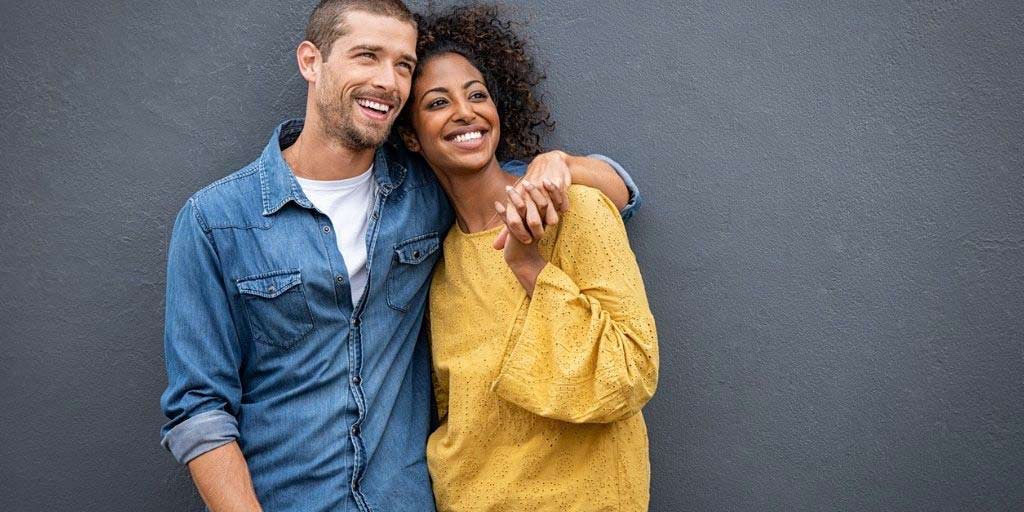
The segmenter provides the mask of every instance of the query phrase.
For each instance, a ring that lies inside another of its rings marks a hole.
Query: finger
[[[544,187],[548,192],[548,197],[551,198],[551,203],[559,212],[563,212],[566,210],[561,206],[565,202],[562,197],[561,190],[549,179],[544,179]]]
[[[544,235],[544,225],[541,218],[540,213],[535,202],[531,200],[527,202],[527,209],[526,222],[531,232],[533,238],[538,240]]]
[[[570,204],[568,191],[568,187],[560,187],[557,192],[560,197],[561,201],[560,200],[561,207],[559,211],[563,213],[569,210]]]
[[[545,226],[551,226],[556,225],[559,221],[559,216],[556,208],[554,203],[549,203],[545,211]]]
[[[532,240],[531,236],[525,225],[523,218],[519,214],[517,209],[506,204],[505,209],[505,223],[511,234],[520,241],[525,244],[529,244]]]
[[[502,227],[502,229],[493,243],[492,246],[495,250],[502,250],[504,249],[509,235],[509,231],[507,227]]]
[[[559,195],[559,211],[564,212],[569,208],[568,199],[568,192],[569,182],[557,178],[552,180],[552,184],[555,190],[551,195]]]
[[[515,208],[520,209],[522,214],[525,210],[525,202],[523,198],[516,189],[510,186],[506,186],[506,192],[509,200]]]
[[[545,188],[537,187],[528,181],[524,180],[523,184],[529,196],[534,202],[539,213],[546,211],[548,206],[551,202],[548,196],[548,193]]]
[[[509,233],[507,226],[503,226],[497,237],[492,244],[492,247],[497,250],[503,250]],[[498,215],[503,219],[506,211],[505,206],[496,201],[494,205]]]

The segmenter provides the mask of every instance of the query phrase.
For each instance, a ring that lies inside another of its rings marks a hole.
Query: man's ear
[[[306,81],[310,83],[315,83],[318,79],[322,54],[316,46],[310,41],[304,41],[296,48],[296,57],[299,70]]]
[[[421,151],[421,147],[418,138],[413,131],[404,126],[399,126],[397,129],[402,140],[405,145],[410,151],[419,153]]]

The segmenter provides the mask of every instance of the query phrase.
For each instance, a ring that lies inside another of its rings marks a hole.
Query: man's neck
[[[315,180],[340,180],[354,177],[363,173],[372,165],[376,148],[360,149],[353,149],[345,146],[313,126],[306,124],[303,130],[293,144],[281,152],[283,158],[297,177]]]

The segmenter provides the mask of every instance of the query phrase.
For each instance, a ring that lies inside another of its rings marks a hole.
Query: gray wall
[[[1024,504],[1024,152],[1024,4],[1017,0],[969,1],[634,2],[542,0],[529,3],[534,40],[549,68],[548,94],[560,127],[552,142],[576,152],[600,150],[629,166],[648,200],[630,227],[661,333],[662,382],[647,411],[652,450],[652,510],[1011,510]],[[0,511],[192,511],[200,507],[186,475],[158,445],[159,395],[164,385],[161,342],[165,251],[173,215],[192,191],[254,158],[277,121],[302,112],[304,88],[292,56],[311,2],[179,2],[90,0],[77,2],[3,2],[0,36],[1,109],[0,308]]]

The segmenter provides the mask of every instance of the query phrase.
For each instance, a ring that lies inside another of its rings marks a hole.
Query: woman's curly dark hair
[[[413,79],[431,58],[448,53],[456,53],[466,58],[481,72],[500,116],[501,137],[496,151],[498,160],[528,159],[542,152],[541,133],[555,128],[548,109],[533,88],[546,78],[536,67],[534,60],[527,50],[525,39],[515,31],[523,24],[510,21],[505,17],[506,9],[498,4],[472,3],[418,16],[418,33],[417,54],[420,62]],[[411,129],[408,105],[401,122]]]

